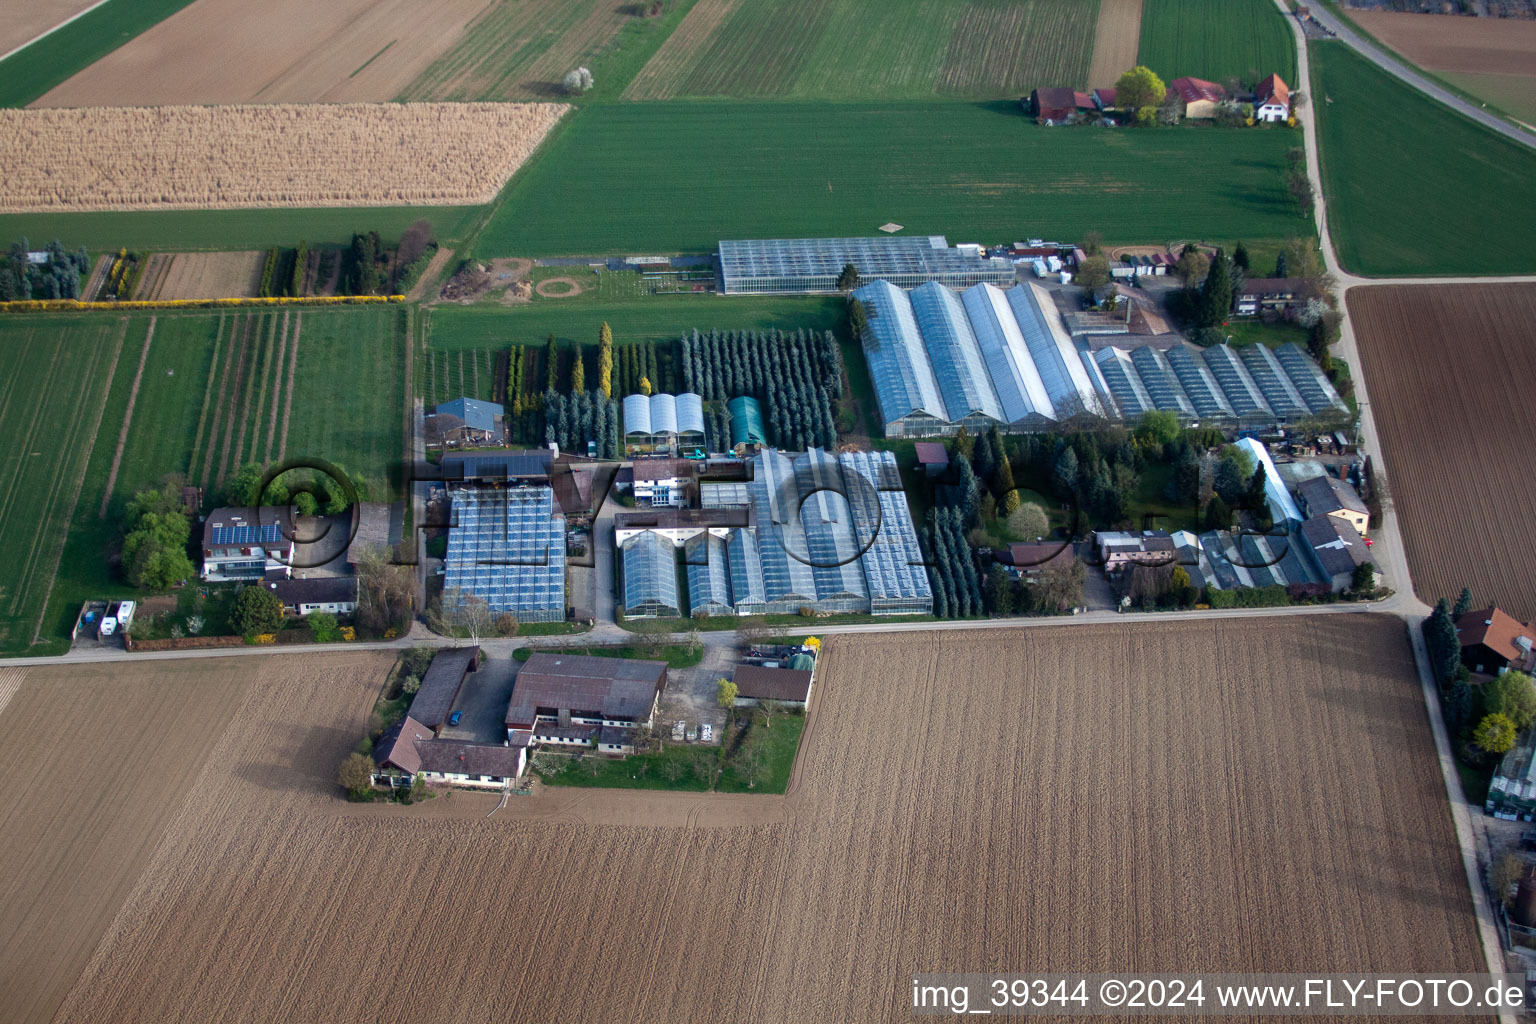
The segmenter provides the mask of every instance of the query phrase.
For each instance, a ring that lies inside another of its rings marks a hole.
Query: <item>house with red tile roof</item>
[[[1496,675],[1510,669],[1529,672],[1536,664],[1533,648],[1536,644],[1536,631],[1528,624],[1521,623],[1495,607],[1491,606],[1481,610],[1468,611],[1456,620],[1456,628],[1464,665],[1474,673]]]
[[[1038,123],[1045,125],[1069,124],[1079,112],[1096,113],[1095,105],[1089,94],[1062,87],[1037,88],[1025,103],[1026,109],[1034,114]]]
[[[1286,121],[1290,115],[1291,103],[1290,89],[1278,74],[1272,74],[1259,83],[1255,92],[1254,115],[1257,120],[1273,123]]]

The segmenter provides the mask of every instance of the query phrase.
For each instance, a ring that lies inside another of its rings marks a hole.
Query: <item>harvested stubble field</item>
[[[823,98],[919,98],[937,94],[990,98],[1018,95],[1040,84],[1085,85],[1100,0],[1018,0],[1003,4],[987,0],[887,0],[874,8],[864,0],[790,0],[772,5],[744,0],[700,0],[635,79],[625,95],[633,99],[718,96]]]
[[[1198,970],[1475,971],[1480,965],[1470,904],[1402,623],[1392,618],[1330,617],[1026,628],[976,643],[965,635],[841,637],[829,643],[796,774],[785,797],[707,799],[694,794],[626,796],[621,824],[590,823],[612,801],[600,793],[521,799],[487,820],[493,797],[456,795],[411,809],[343,804],[329,779],[364,720],[386,658],[342,655],[266,662],[67,999],[55,1021],[419,1021],[447,1016],[467,1022],[571,1020],[636,1021],[908,1020],[907,980],[913,970]],[[755,824],[744,808],[761,799]]]
[[[1525,454],[1536,447],[1536,422],[1530,414],[1526,384],[1536,372],[1532,324],[1536,322],[1536,284],[1491,284],[1472,286],[1380,286],[1351,289],[1347,298],[1386,461],[1392,496],[1418,597],[1429,603],[1470,587],[1478,602],[1492,602],[1526,622],[1536,613],[1531,581],[1536,577],[1536,557],[1526,539],[1536,527],[1536,487],[1527,471]]]
[[[485,4],[485,0],[333,0],[319,5],[303,0],[266,0],[258,5],[234,0],[198,0],[47,91],[35,104],[48,107],[147,106],[257,102],[387,102],[454,44]]]
[[[470,104],[239,105],[224,107],[45,109],[0,112],[0,135],[16,143],[0,193],[0,212],[376,205],[479,204],[489,202],[569,108],[562,104]]]

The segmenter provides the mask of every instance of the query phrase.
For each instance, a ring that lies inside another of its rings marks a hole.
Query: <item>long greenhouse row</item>
[[[960,293],[934,282],[907,292],[886,281],[875,281],[855,291],[868,325],[862,341],[888,436],[926,436],[952,433],[963,426],[974,433],[996,425],[1009,430],[1040,430],[1081,415],[1132,420],[1153,409],[1172,411],[1187,421],[1212,420],[1247,425],[1290,423],[1310,416],[1348,412],[1345,404],[1307,352],[1292,344],[1273,350],[1257,344],[1236,350],[1224,344],[1202,350],[1187,346],[1090,349],[1073,341],[1049,292],[1034,283],[1022,283],[1006,290],[982,283]]]
[[[792,456],[765,448],[753,459],[753,477],[742,493],[756,525],[711,531],[703,527],[682,541],[688,600],[681,599],[674,542],[655,532],[641,533],[622,542],[623,600],[626,617],[661,616],[690,615],[793,613],[808,607],[820,612],[931,613],[933,599],[922,553],[901,486],[895,457],[889,452],[850,452],[835,456],[817,448]]]

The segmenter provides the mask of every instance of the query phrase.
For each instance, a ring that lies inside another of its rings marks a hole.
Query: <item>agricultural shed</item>
[[[760,406],[756,398],[749,396],[738,396],[730,400],[727,404],[730,421],[730,433],[732,448],[741,445],[762,445],[767,443],[765,425]]]
[[[625,397],[622,403],[626,454],[679,454],[686,450],[702,448],[704,436],[702,399],[697,394],[685,393],[676,396],[658,393],[650,395],[633,394]]]
[[[1094,100],[1089,94],[1064,87],[1045,87],[1034,90],[1024,105],[1027,111],[1033,114],[1039,124],[1052,125],[1070,122],[1081,111],[1093,111],[1096,107]]]
[[[917,465],[929,476],[936,476],[943,472],[949,466],[949,459],[947,450],[943,444],[934,442],[915,442],[914,449]]]
[[[1194,77],[1180,77],[1169,83],[1168,89],[1179,96],[1185,107],[1185,117],[1191,119],[1204,119],[1214,117],[1218,105],[1226,99],[1226,91],[1220,84]]]
[[[452,416],[461,420],[467,430],[483,434],[491,434],[498,430],[499,422],[505,415],[504,406],[467,397],[461,397],[438,405],[434,410],[435,414]]]
[[[408,717],[434,732],[441,727],[451,710],[466,677],[477,665],[480,649],[477,645],[462,647],[441,649],[435,655],[408,710]]]
[[[1367,562],[1374,562],[1366,542],[1349,523],[1330,516],[1317,516],[1303,522],[1298,534],[1321,572],[1323,581],[1331,583],[1334,592],[1340,592],[1351,586],[1354,572],[1358,566]]]
[[[735,669],[732,680],[737,687],[736,706],[753,706],[765,700],[769,700],[803,707],[808,702],[813,684],[813,672],[784,668],[770,668],[762,666],[743,664]]]
[[[536,653],[522,666],[516,677],[506,719],[509,730],[534,728],[537,722],[624,727],[651,721],[658,698],[668,682],[666,662],[559,653]]]

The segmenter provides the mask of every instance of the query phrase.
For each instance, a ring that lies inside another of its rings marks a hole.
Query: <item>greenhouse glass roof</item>
[[[565,616],[564,518],[555,512],[551,487],[526,487],[497,490],[463,490],[451,492],[452,520],[446,557],[444,586],[470,592],[485,600],[494,612],[508,612],[532,622],[540,614]]]
[[[1002,422],[1009,422],[993,386],[979,345],[959,296],[951,288],[930,281],[909,293],[914,317],[922,336],[949,419],[958,420],[974,413],[985,415]]]

